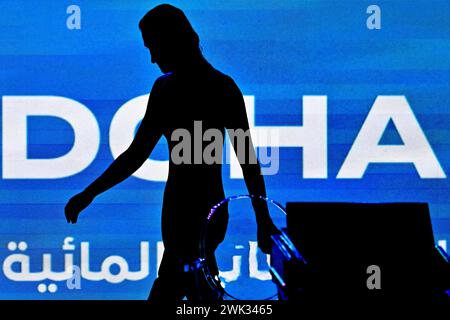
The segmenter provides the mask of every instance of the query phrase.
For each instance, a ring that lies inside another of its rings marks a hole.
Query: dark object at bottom
[[[448,257],[443,250],[435,245],[428,207],[426,203],[397,203],[375,204],[345,203],[288,203],[286,207],[287,211],[287,227],[282,234],[273,237],[274,243],[272,255],[272,273],[274,281],[277,285],[280,299],[287,300],[296,300],[321,299],[334,300],[353,299],[369,301],[387,301],[399,299],[408,299],[442,301],[448,300],[447,292],[450,288],[450,269]]]

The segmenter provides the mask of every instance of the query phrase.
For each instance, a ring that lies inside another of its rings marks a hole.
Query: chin
[[[160,64],[158,64],[158,66],[160,69],[162,73],[168,73],[172,71],[170,67],[166,65]]]

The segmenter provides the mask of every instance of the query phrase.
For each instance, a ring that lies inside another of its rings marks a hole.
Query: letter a
[[[66,25],[69,30],[72,30],[77,29],[77,30],[81,29],[81,10],[79,6],[75,5],[69,5],[71,6],[67,7],[66,13],[69,14],[69,15],[66,21]]]
[[[375,101],[338,174],[337,179],[348,178],[359,179],[363,177],[367,167],[371,163],[413,163],[419,175],[422,179],[429,178],[438,179],[447,178],[414,114],[405,97],[403,96],[379,96]],[[392,120],[404,145],[380,145],[379,143],[390,120]]]
[[[370,275],[366,282],[367,287],[369,290],[380,289],[381,289],[381,271],[379,266],[375,265],[369,265],[366,271],[368,275],[369,273]]]
[[[381,29],[381,10],[379,6],[375,5],[370,5],[367,9],[366,14],[371,14],[367,19],[367,20],[366,24],[368,29],[371,30],[377,29],[377,30]]]

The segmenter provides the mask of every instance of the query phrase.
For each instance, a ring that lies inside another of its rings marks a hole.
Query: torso
[[[202,142],[202,135],[209,129],[214,129],[220,131],[222,135],[220,146],[220,159],[222,159],[225,127],[224,115],[226,111],[221,103],[221,96],[224,92],[223,79],[224,75],[209,65],[191,74],[180,75],[174,74],[165,76],[161,101],[164,101],[163,111],[164,116],[163,133],[168,142],[170,163],[169,168],[169,175],[164,194],[162,223],[163,239],[166,247],[193,253],[198,247],[200,228],[211,207],[225,197],[222,182],[222,164],[206,164],[203,157],[194,156],[195,152],[203,154],[204,148],[212,142],[208,141]],[[176,151],[180,156],[180,141],[172,141],[172,135],[174,131],[181,128],[187,130],[190,136],[191,152],[190,162],[182,164],[175,164],[172,158],[172,152]],[[196,121],[196,129],[193,128]]]

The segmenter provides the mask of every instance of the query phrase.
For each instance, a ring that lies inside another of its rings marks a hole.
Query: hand
[[[270,254],[272,250],[272,246],[273,242],[271,238],[272,235],[281,233],[276,227],[271,219],[267,204],[265,200],[258,198],[252,198],[252,204],[255,211],[257,224],[257,236],[258,246],[264,254]]]
[[[272,242],[271,236],[275,234],[279,234],[281,233],[276,227],[273,223],[269,216],[268,220],[264,222],[258,222],[257,229],[257,238],[258,246],[264,254],[271,254],[273,241]]]
[[[85,192],[84,191],[72,197],[68,202],[65,207],[65,213],[66,219],[68,223],[76,223],[78,218],[78,216],[82,210],[83,210],[92,202],[94,198]]]

